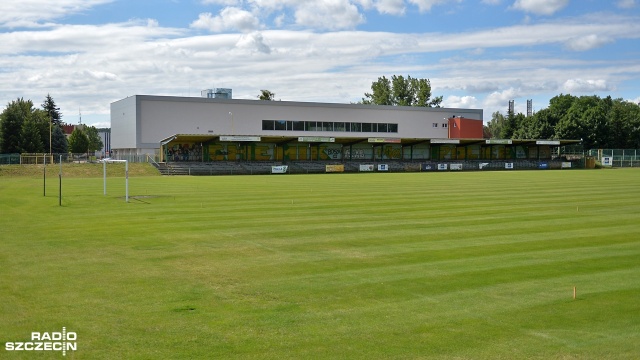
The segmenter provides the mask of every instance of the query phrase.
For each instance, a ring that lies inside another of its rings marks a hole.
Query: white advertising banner
[[[286,165],[283,165],[279,166],[272,166],[272,174],[282,174],[287,173],[288,169],[288,166]]]
[[[448,166],[447,165],[449,164],[438,164],[438,170],[447,170]]]
[[[609,166],[609,167],[613,166],[613,157],[602,157],[602,166]]]
[[[257,136],[220,136],[220,141],[225,142],[236,142],[234,141],[243,142],[259,142],[261,141],[261,137]]]
[[[378,171],[388,171],[388,165],[386,164],[378,164]]]
[[[374,165],[360,165],[360,171],[363,172],[370,172],[374,171]]]
[[[562,168],[571,168],[572,166],[571,167],[571,162],[562,162]]]
[[[505,163],[505,169],[514,169],[514,164],[512,163]]]
[[[463,169],[463,164],[451,164],[450,166],[450,170],[455,170],[459,171]]]

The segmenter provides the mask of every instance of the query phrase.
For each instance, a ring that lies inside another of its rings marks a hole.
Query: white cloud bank
[[[361,9],[371,9],[396,16],[408,11],[430,11],[434,6],[455,5],[460,1],[340,0],[307,1],[297,0],[207,0],[226,7],[216,13],[202,13],[185,29],[162,27],[154,20],[139,20],[101,25],[81,25],[41,24],[61,15],[0,14],[0,24],[24,22],[39,23],[38,27],[25,30],[0,32],[0,84],[0,102],[6,103],[18,97],[31,98],[37,104],[49,92],[65,114],[74,114],[81,106],[83,114],[108,114],[110,102],[135,94],[196,95],[203,87],[229,87],[234,89],[234,97],[255,99],[261,89],[269,89],[284,100],[338,102],[359,101],[378,76],[399,74],[431,78],[434,96],[445,95],[443,105],[453,107],[484,107],[486,116],[496,109],[504,111],[508,100],[543,94],[554,96],[561,92],[590,93],[615,89],[621,80],[630,77],[640,78],[640,68],[635,61],[583,61],[579,54],[611,43],[640,39],[640,23],[637,18],[611,15],[551,20],[539,23],[480,29],[472,31],[443,33],[402,33],[357,31],[351,29],[365,20]],[[81,12],[85,3],[106,3],[96,0],[92,2],[63,0],[69,12]],[[264,22],[267,13],[281,21],[283,30],[270,30]],[[532,2],[555,11],[565,6],[562,1]],[[533,6],[531,2],[518,1],[523,11]],[[31,0],[32,4],[47,6],[48,2]],[[497,6],[500,1],[484,0]]]
[[[612,89],[605,79],[595,79],[597,80],[589,79],[584,80],[579,78],[578,78],[576,79],[569,79],[563,84],[563,88],[566,92],[573,93],[592,93],[602,91],[608,91],[612,90]]]
[[[569,3],[569,0],[516,0],[512,7],[517,10],[521,10],[522,11],[539,15],[552,15],[566,7]]]

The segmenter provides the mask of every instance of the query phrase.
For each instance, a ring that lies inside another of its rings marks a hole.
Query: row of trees
[[[372,82],[371,89],[372,93],[365,93],[365,97],[358,103],[363,104],[380,105],[407,106],[440,107],[443,97],[439,96],[432,99],[432,93],[430,79],[420,79],[409,76],[405,77],[401,75],[393,75],[390,80],[384,76],[379,77],[377,81]],[[262,92],[256,97],[260,100],[271,101],[275,101],[275,94],[269,90],[259,90]]]
[[[640,149],[640,105],[620,99],[613,99],[609,96],[603,99],[597,96],[582,96],[578,97],[567,94],[562,94],[552,98],[549,103],[549,107],[541,110],[529,117],[521,113],[504,115],[499,112],[492,113],[492,118],[485,130],[486,136],[494,138],[511,139],[582,139],[584,148],[588,149],[597,148],[628,149],[633,148]]]
[[[401,75],[393,75],[390,80],[384,76],[379,77],[377,81],[372,82],[371,89],[372,93],[365,93],[365,96],[360,103],[365,104],[382,105],[405,106],[436,107],[440,107],[443,97],[439,96],[432,99],[431,83],[429,79],[420,79],[409,76],[405,77]]]
[[[100,150],[103,145],[95,127],[85,127],[84,131],[77,126],[69,138],[65,136],[62,126],[60,109],[56,105],[51,96],[48,94],[40,108],[35,108],[32,101],[20,98],[9,103],[0,115],[0,153],[85,153]]]

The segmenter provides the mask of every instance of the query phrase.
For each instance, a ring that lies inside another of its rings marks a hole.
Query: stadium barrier
[[[588,151],[587,155],[595,158],[596,162],[600,164],[600,165],[616,167],[640,167],[640,149],[593,149]]]
[[[277,173],[300,174],[349,173],[386,172],[405,172],[482,171],[539,170],[570,169],[584,168],[584,159],[571,159],[560,158],[551,160],[498,160],[488,161],[484,160],[407,162],[403,161],[376,161],[362,162],[354,161],[348,162],[326,161],[293,161],[284,163],[273,161],[251,161],[247,162],[231,161],[222,161],[203,163],[177,162],[159,163],[152,163],[163,175],[263,175]]]

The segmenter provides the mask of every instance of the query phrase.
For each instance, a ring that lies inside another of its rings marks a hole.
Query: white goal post
[[[103,168],[104,190],[104,195],[107,196],[106,177],[106,164],[109,163],[125,163],[125,198],[126,202],[129,202],[128,180],[128,160],[120,160],[104,159],[106,160],[102,160],[103,164]]]

